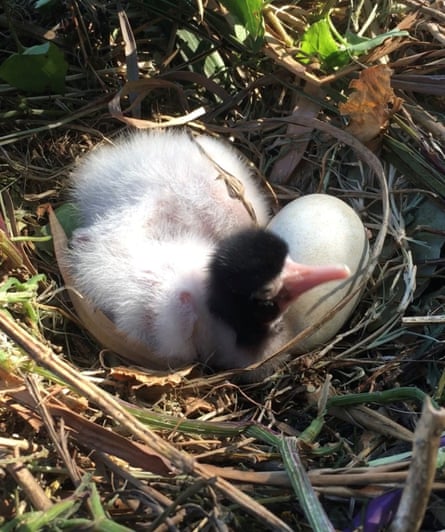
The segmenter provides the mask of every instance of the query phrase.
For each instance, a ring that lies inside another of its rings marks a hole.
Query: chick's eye
[[[273,296],[273,288],[270,286],[266,286],[258,290],[252,295],[252,299],[259,302],[264,302],[265,304],[272,303],[271,299]]]
[[[253,312],[256,318],[260,320],[262,323],[266,323],[270,322],[274,320],[279,316],[280,312],[279,307],[275,301],[271,299],[263,299],[253,298],[252,302],[254,306]]]
[[[265,305],[269,305],[273,303],[274,298],[278,295],[282,288],[282,281],[280,277],[276,277],[264,284],[258,288],[251,294],[251,298],[260,301],[264,301]]]

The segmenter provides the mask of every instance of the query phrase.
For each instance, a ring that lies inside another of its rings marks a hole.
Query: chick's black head
[[[251,347],[262,342],[267,336],[270,323],[279,316],[280,310],[273,298],[273,292],[269,293],[269,284],[278,277],[283,268],[288,251],[287,244],[279,237],[263,229],[248,229],[239,232],[221,241],[217,247],[209,265],[209,288],[208,305],[211,313],[233,328],[236,332],[238,345]]]
[[[288,250],[287,244],[279,237],[265,230],[259,229],[247,229],[230,236],[220,242],[210,264],[210,268],[212,280],[234,293],[246,295],[251,295],[259,290],[281,272]]]

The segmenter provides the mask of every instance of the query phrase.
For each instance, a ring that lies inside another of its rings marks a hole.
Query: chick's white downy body
[[[222,346],[232,352],[229,366],[245,365],[233,352],[236,347],[232,332],[208,311],[206,293],[209,260],[218,241],[240,229],[255,226],[249,208],[253,209],[258,225],[263,226],[268,222],[268,207],[248,165],[230,145],[205,135],[193,138],[187,131],[138,132],[118,141],[115,145],[97,148],[86,157],[73,174],[73,196],[80,210],[82,225],[73,235],[67,260],[77,290],[99,308],[130,338],[143,343],[160,366],[173,367],[199,359],[207,360]],[[236,177],[235,188],[241,183],[243,190],[243,201],[229,190],[230,176]]]

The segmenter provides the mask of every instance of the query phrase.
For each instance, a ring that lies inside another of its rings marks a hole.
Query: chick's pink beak
[[[351,272],[346,265],[331,265],[315,266],[299,264],[287,257],[281,276],[282,285],[276,299],[282,312],[297,298],[302,294],[312,288],[321,284],[331,281],[345,279],[349,277]]]

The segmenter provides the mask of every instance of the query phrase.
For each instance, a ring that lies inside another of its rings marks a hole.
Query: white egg
[[[296,302],[286,312],[286,321],[296,335],[307,327],[317,323],[345,297],[358,287],[369,259],[369,247],[365,228],[357,213],[348,205],[336,197],[324,194],[310,194],[294,200],[284,207],[270,222],[268,228],[287,242],[291,258],[298,262],[311,265],[346,264],[351,271],[351,276],[345,280],[328,282],[313,288],[300,296]],[[292,351],[298,353],[306,352],[322,345],[332,338],[347,321],[357,304],[361,294],[359,290],[356,296],[334,315],[329,321],[325,321],[314,333],[300,342]]]

